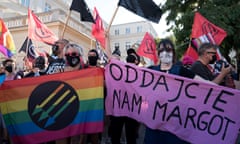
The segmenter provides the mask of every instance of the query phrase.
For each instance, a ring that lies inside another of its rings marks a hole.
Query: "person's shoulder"
[[[34,72],[32,71],[23,76],[24,78],[33,77],[34,77]]]
[[[179,72],[182,67],[183,69],[183,66],[178,64],[174,64],[173,66],[172,64],[171,70],[170,68],[169,73],[177,75],[179,75]]]
[[[150,65],[152,66],[148,66],[147,68],[155,70],[160,70],[160,65]]]
[[[192,65],[192,66],[195,65],[202,65],[202,63],[198,60],[196,60]]]

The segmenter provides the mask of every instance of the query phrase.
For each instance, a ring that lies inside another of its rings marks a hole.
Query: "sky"
[[[98,11],[101,18],[109,24],[113,17],[115,10],[116,12],[118,1],[120,0],[85,0],[85,1],[90,9],[92,9],[95,7],[96,7]],[[142,21],[147,20],[133,13],[122,7],[119,7],[119,8],[113,21],[112,25],[117,24],[129,23],[130,22]],[[171,34],[166,31],[168,27],[166,24],[165,17],[167,16],[163,15],[162,16],[158,24],[151,22],[159,37],[162,38],[166,37],[167,36]],[[162,0],[152,0],[158,5],[164,1]]]

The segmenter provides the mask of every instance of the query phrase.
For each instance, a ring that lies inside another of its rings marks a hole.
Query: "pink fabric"
[[[4,46],[0,45],[0,52],[6,57],[8,57],[8,53],[6,48]]]
[[[187,55],[185,55],[182,60],[183,65],[192,65],[194,63],[194,59],[191,57]]]
[[[227,88],[204,82],[185,78],[144,68],[114,60],[113,60],[105,67],[105,75],[107,91],[107,95],[105,104],[107,115],[122,116],[127,116],[145,124],[148,127],[154,129],[159,129],[164,131],[168,131],[191,143],[198,144],[227,144],[234,143],[237,138],[240,125],[240,91],[238,90]]]

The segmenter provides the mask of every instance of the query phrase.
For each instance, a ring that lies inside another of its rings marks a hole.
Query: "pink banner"
[[[233,89],[223,87],[214,85],[200,81],[189,79],[182,77],[135,66],[136,65],[126,64],[116,60],[112,60],[106,67],[105,71],[106,87],[107,85],[106,109],[107,115],[122,116],[127,116],[145,124],[149,128],[168,131],[189,142],[197,144],[209,143],[226,144],[235,143],[237,138],[240,124],[240,91]]]

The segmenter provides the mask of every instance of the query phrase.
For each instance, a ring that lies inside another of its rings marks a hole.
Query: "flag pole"
[[[70,19],[71,11],[72,10],[69,10],[66,21],[64,25],[63,32],[62,30],[61,40],[64,36],[64,32],[65,34],[66,27],[68,23],[69,17]]]
[[[90,49],[92,49],[92,45],[93,41],[91,38],[91,42],[90,46],[91,44]]]
[[[116,15],[119,8],[119,5],[115,10],[114,15],[113,13],[113,17],[112,17],[106,32],[108,34],[110,30],[110,28]]]
[[[106,42],[107,40],[106,48],[106,52],[108,57],[110,58],[111,54],[110,46],[109,33],[111,26],[116,15],[119,8],[119,6],[116,7],[118,8],[116,8],[114,13],[112,17],[108,27],[105,34],[106,36]]]
[[[27,43],[26,47],[27,46],[26,48],[25,55],[26,59],[27,57],[28,48],[29,42],[29,32],[30,34],[29,28],[29,24],[28,25],[28,30]],[[28,15],[27,18],[29,23],[29,18],[30,17],[29,12],[31,10],[29,6],[28,7]]]

